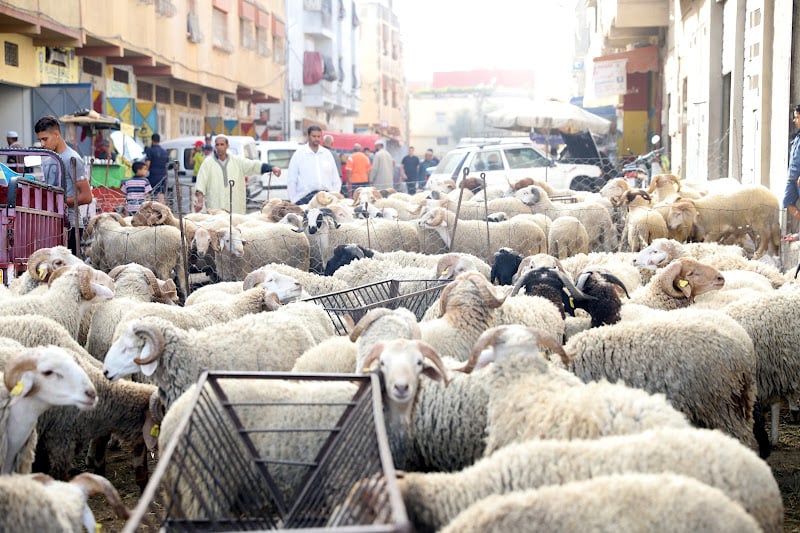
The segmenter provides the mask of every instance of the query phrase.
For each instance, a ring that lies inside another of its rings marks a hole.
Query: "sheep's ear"
[[[94,299],[112,299],[114,296],[114,292],[108,287],[99,283],[92,281],[91,286],[95,293]]]
[[[688,297],[686,290],[691,294],[691,287],[686,279],[682,275],[682,264],[678,261],[674,261],[666,266],[662,272],[661,287],[664,292],[670,296],[679,298],[682,297]]]
[[[147,410],[145,420],[143,427],[143,437],[148,451],[152,451],[156,448],[158,441],[158,433],[159,427],[155,422],[151,413],[150,410]]]
[[[372,371],[372,366],[375,362],[379,360],[384,348],[384,343],[379,342],[374,345],[365,359],[362,368],[356,370],[361,373],[368,373]]]
[[[157,356],[152,362],[140,364],[141,372],[146,376],[152,376],[158,367],[159,359]],[[154,345],[149,339],[145,337],[145,342],[140,357],[143,360],[147,360],[151,358],[154,352]]]
[[[35,382],[35,376],[34,371],[25,371],[19,376],[19,380],[9,392],[11,397],[9,404],[9,406],[13,405],[26,396],[33,390]]]

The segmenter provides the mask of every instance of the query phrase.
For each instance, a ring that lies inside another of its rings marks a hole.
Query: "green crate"
[[[126,167],[123,165],[93,165],[91,175],[91,185],[97,187],[101,186],[106,187],[120,188],[123,180],[125,179],[125,173]],[[106,170],[108,170],[107,176],[106,174]]]

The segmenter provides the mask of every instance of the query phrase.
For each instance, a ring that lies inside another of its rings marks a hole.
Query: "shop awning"
[[[602,56],[594,58],[594,62],[618,60],[624,59],[627,60],[626,65],[626,72],[631,73],[655,71],[660,71],[658,47],[654,46],[649,46],[629,51]]]

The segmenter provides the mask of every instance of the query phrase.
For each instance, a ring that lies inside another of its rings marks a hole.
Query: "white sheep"
[[[688,257],[682,257],[675,260],[666,267],[657,272],[647,285],[639,288],[631,294],[630,303],[643,305],[656,309],[668,310],[686,307],[693,303],[695,296],[714,290],[719,290],[724,286],[725,280],[717,269]]]
[[[0,308],[0,316],[39,315],[51,318],[65,327],[76,340],[79,338],[80,328],[83,317],[89,310],[92,304],[113,297],[113,282],[109,276],[86,265],[61,267],[52,274],[48,283],[50,288],[43,292],[35,292],[9,299],[6,304]]]
[[[124,505],[117,491],[106,478],[94,474],[84,473],[78,475],[69,482],[56,481],[43,474],[4,476],[0,477],[0,513],[3,517],[3,529],[9,531],[34,531],[42,533],[84,532],[84,526],[89,533],[99,531],[99,525],[88,503],[89,497],[96,494],[103,494],[116,515],[124,520],[129,517],[129,511]]]
[[[128,323],[109,350],[104,363],[104,373],[111,381],[140,371],[146,376],[150,376],[159,387],[161,396],[167,408],[196,380],[202,368],[222,370],[263,371],[289,371],[296,359],[308,349],[318,343],[320,337],[333,336],[333,325],[321,307],[315,316],[308,313],[318,306],[306,303],[296,313],[283,311],[249,314],[238,319],[197,330],[184,330],[159,317],[149,316]],[[299,304],[288,304],[287,308]]]
[[[57,246],[50,248],[40,248],[33,252],[28,258],[26,271],[19,277],[13,280],[9,286],[10,291],[16,295],[26,294],[32,290],[47,283],[52,273],[57,269],[64,266],[71,266],[83,264],[83,261],[64,246]]]
[[[666,238],[668,234],[666,221],[660,213],[651,207],[650,195],[639,189],[628,191],[623,197],[623,205],[627,207],[628,213],[619,246],[620,251],[638,252],[649,245],[652,241],[658,238]]]
[[[578,218],[568,215],[563,215],[553,219],[547,238],[547,251],[556,258],[563,259],[581,253],[585,254],[589,252],[589,236],[587,230]]]
[[[651,311],[642,322],[623,320],[611,326],[589,329],[571,337],[564,348],[570,358],[567,368],[584,381],[603,380],[618,382],[653,393],[662,393],[674,408],[682,412],[691,423],[699,427],[719,429],[740,440],[744,445],[756,448],[753,430],[753,406],[756,394],[756,360],[752,341],[746,331],[734,320],[719,311],[696,310],[690,308],[664,312]]]
[[[456,214],[444,208],[436,208],[428,211],[418,222],[419,230],[420,250],[429,251],[430,246],[426,242],[440,241],[434,246],[452,252],[469,253],[488,263],[492,261],[494,251],[501,247],[510,247],[524,256],[547,251],[547,241],[539,225],[524,216],[515,217],[503,222],[491,223],[474,220],[460,220],[456,223]]]
[[[618,241],[617,231],[612,221],[609,210],[603,203],[594,200],[572,203],[564,203],[552,202],[546,192],[539,187],[532,185],[517,191],[516,196],[532,209],[536,213],[542,213],[553,219],[565,215],[573,215],[581,221],[589,234],[590,250],[595,251],[612,251],[617,249]]]
[[[0,474],[19,473],[29,473],[33,460],[33,450],[36,440],[34,430],[38,417],[52,406],[73,406],[83,409],[95,408],[97,401],[97,394],[87,375],[63,349],[52,346],[28,348],[7,361],[4,371],[4,387],[0,389]]]
[[[607,475],[631,473],[672,473],[689,477],[720,490],[743,507],[767,533],[780,533],[783,526],[783,505],[779,488],[768,464],[737,441],[716,430],[666,428],[646,431],[638,434],[606,437],[598,439],[556,440],[532,440],[508,445],[460,472],[450,473],[409,473],[397,480],[408,514],[418,531],[437,531],[449,523],[462,511],[474,503],[488,496],[590,479]]]
[[[264,288],[266,293],[272,293],[277,296],[280,303],[284,304],[307,296],[298,280],[290,276],[262,267],[248,274],[242,282],[219,282],[201,287],[195,291],[186,299],[185,307],[204,303],[229,301],[242,292],[255,287]]]
[[[569,532],[596,531],[659,531],[665,533],[682,533],[690,531],[735,531],[743,533],[754,533],[763,531],[753,517],[723,492],[689,477],[667,473],[657,474],[627,474],[597,477],[587,480],[498,495],[489,496],[469,506],[442,529],[442,533],[475,533],[528,530]]]
[[[466,272],[458,276],[443,289],[440,296],[438,318],[420,323],[421,339],[433,346],[440,356],[465,361],[475,342],[484,331],[496,324],[496,309],[502,305],[507,295],[501,294],[478,272]]]

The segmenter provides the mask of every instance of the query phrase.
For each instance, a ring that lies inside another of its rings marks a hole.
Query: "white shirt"
[[[293,155],[288,165],[287,190],[289,198],[292,202],[296,202],[313,191],[339,192],[341,188],[341,181],[338,173],[336,160],[329,150],[321,146],[314,153],[307,144],[297,150]]]

